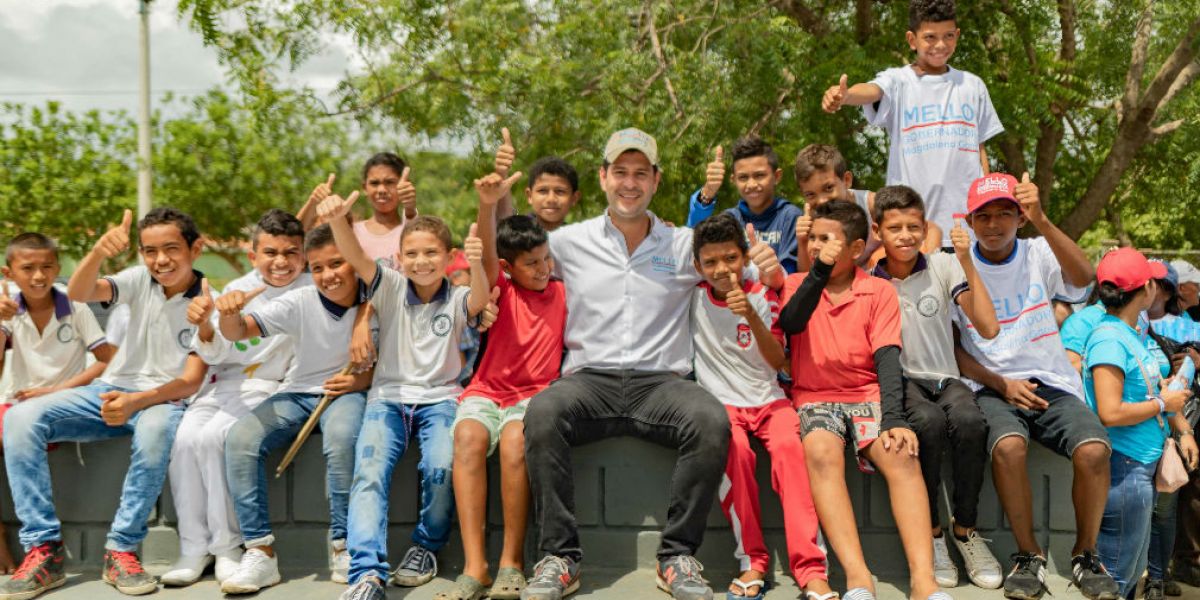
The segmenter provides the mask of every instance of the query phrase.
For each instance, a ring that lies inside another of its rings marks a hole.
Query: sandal
[[[824,594],[819,594],[813,591],[805,591],[805,598],[808,600],[832,600],[840,598],[839,594],[835,590]]]
[[[749,581],[744,581],[736,578],[731,581],[731,585],[741,588],[742,594],[737,594],[732,591],[727,591],[727,600],[762,600],[764,596],[766,585],[763,579],[756,579]],[[749,595],[748,588],[758,586],[758,593],[755,595]]]
[[[526,579],[520,569],[513,567],[502,567],[498,571],[494,582],[487,596],[493,600],[519,600],[526,583]]]
[[[470,576],[464,574],[457,577],[453,588],[447,592],[441,592],[435,595],[435,600],[481,600],[486,597],[487,589],[480,581]]]

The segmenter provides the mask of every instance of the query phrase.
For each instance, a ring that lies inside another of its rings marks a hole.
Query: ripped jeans
[[[370,573],[387,581],[389,569],[387,558],[388,502],[393,470],[408,448],[410,438],[415,436],[420,446],[421,458],[418,464],[420,483],[420,505],[418,522],[412,537],[413,543],[435,552],[449,541],[454,504],[451,471],[453,456],[451,433],[457,407],[456,400],[447,400],[433,404],[412,405],[376,398],[367,404],[356,448],[355,469],[350,496],[347,546],[351,555],[350,582],[354,583]]]
[[[1156,496],[1154,480],[1157,462],[1145,464],[1128,457],[1115,450],[1110,456],[1111,474],[1111,484],[1097,542],[1097,553],[1105,567],[1120,587],[1120,597],[1132,598],[1139,579],[1146,568],[1151,535],[1151,522]]]

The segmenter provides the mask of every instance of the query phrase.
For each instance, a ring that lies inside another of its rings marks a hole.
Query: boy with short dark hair
[[[180,541],[180,556],[172,568],[160,578],[167,586],[185,586],[197,582],[207,567],[215,561],[215,577],[219,584],[231,576],[240,563],[242,538],[229,497],[226,481],[225,440],[232,426],[275,392],[285,377],[294,358],[295,348],[291,336],[281,335],[231,342],[215,331],[215,300],[201,296],[193,300],[191,308],[201,332],[196,352],[211,367],[209,382],[192,400],[182,418],[173,450],[169,473]],[[304,273],[303,226],[297,218],[281,210],[272,208],[261,217],[254,229],[248,258],[253,270],[226,285],[224,295],[242,294],[250,311],[257,310],[288,291],[311,284],[311,277]]]
[[[57,391],[88,385],[104,371],[115,350],[106,340],[104,333],[91,310],[83,303],[73,302],[54,285],[61,268],[56,243],[40,233],[26,232],[15,236],[5,251],[6,264],[0,271],[8,281],[0,280],[0,372],[8,366],[10,375],[7,388],[0,391],[0,422],[7,410],[16,404]],[[17,567],[4,540],[5,528],[0,523],[0,572],[10,573]],[[4,349],[12,349],[11,365],[4,362]],[[96,359],[92,365],[86,366],[86,356],[90,351]],[[11,296],[8,280],[17,285],[17,293]]]
[[[454,490],[465,557],[464,567],[449,598],[464,599],[484,593],[496,600],[516,600],[525,584],[523,572],[524,539],[529,502],[529,486],[525,463],[523,418],[531,398],[560,376],[566,310],[565,289],[561,281],[550,277],[553,267],[547,232],[531,216],[513,215],[495,225],[495,205],[520,174],[503,179],[495,172],[475,182],[479,196],[478,229],[489,286],[497,286],[500,313],[488,335],[490,341],[475,377],[461,395],[454,426]],[[496,579],[490,583],[484,538],[487,495],[487,456],[499,449],[500,458],[504,537]]]
[[[818,521],[812,502],[797,414],[775,376],[786,365],[782,331],[777,326],[779,306],[775,292],[760,284],[743,280],[749,247],[741,225],[732,214],[723,213],[697,224],[694,234],[694,263],[706,280],[697,287],[691,303],[691,324],[696,355],[694,372],[698,383],[723,403],[733,431],[725,471],[726,482],[719,491],[722,510],[733,525],[740,574],[729,584],[729,597],[761,597],[770,558],[761,532],[759,496],[755,473],[756,457],[749,437],[759,438],[770,454],[773,485],[783,505],[789,567],[799,585],[812,597],[823,599],[835,596],[828,585],[824,551],[817,545]]]
[[[905,378],[905,416],[915,432],[921,449],[919,456],[929,502],[934,541],[934,575],[941,587],[955,587],[958,583],[958,571],[951,559],[938,514],[943,454],[948,442],[951,449],[954,482],[952,534],[973,583],[987,589],[999,588],[1003,580],[1000,566],[975,528],[986,460],[987,426],[970,389],[961,381],[955,360],[952,326],[953,306],[958,305],[983,338],[994,338],[999,328],[991,299],[969,255],[970,238],[960,225],[951,230],[955,256],[936,251],[926,255],[920,249],[928,234],[921,197],[908,186],[886,186],[876,193],[874,203],[874,228],[886,253],[873,270],[874,275],[892,283],[899,296],[902,314],[901,335],[904,350],[900,356]]]
[[[139,250],[143,263],[102,279],[98,274],[102,263],[128,250],[132,212],[126,209],[121,224],[108,230],[80,262],[68,284],[67,296],[75,301],[129,304],[130,312],[128,335],[101,376],[90,385],[50,393],[36,402],[20,403],[5,414],[5,460],[17,517],[23,522],[19,538],[28,553],[14,577],[0,585],[0,599],[28,599],[65,583],[61,525],[55,515],[46,447],[50,442],[95,440],[133,434],[131,463],[123,487],[120,504],[107,539],[103,579],[123,593],[134,595],[155,592],[158,582],[143,569],[135,551],[147,533],[147,521],[163,485],[177,425],[183,412],[182,400],[197,392],[208,368],[192,349],[197,327],[186,318],[190,300],[202,293],[203,275],[191,267],[204,247],[192,218],[176,209],[162,207],[150,211],[139,223]]]
[[[954,0],[911,0],[907,43],[917,56],[913,64],[881,71],[871,82],[847,86],[847,76],[826,91],[821,105],[826,112],[835,112],[844,104],[861,106],[868,123],[886,129],[890,140],[887,185],[904,184],[915,189],[927,204],[927,218],[943,230],[941,245],[949,248],[954,215],[962,213],[968,187],[974,179],[988,172],[987,159],[984,143],[1004,131],[983,81],[973,74],[950,67],[948,63],[954,52],[959,38]]]
[[[785,198],[776,196],[776,188],[782,179],[778,156],[770,145],[756,135],[750,134],[735,141],[731,149],[733,174],[733,182],[740,196],[739,203],[723,212],[732,215],[741,225],[752,224],[758,239],[772,247],[786,273],[795,273],[797,266],[797,243],[795,223],[803,212]],[[724,178],[723,148],[717,147],[714,153],[714,159],[707,168],[705,185],[694,193],[689,200],[688,226],[692,227],[711,216],[715,209],[718,191]]]
[[[236,570],[220,584],[225,594],[251,594],[281,581],[269,517],[265,467],[268,451],[290,442],[326,394],[333,399],[319,419],[326,465],[326,492],[330,510],[330,541],[335,550],[347,548],[347,525],[348,501],[354,469],[354,450],[364,416],[365,390],[370,384],[371,371],[354,374],[348,372],[350,338],[365,289],[351,265],[338,250],[329,224],[311,229],[304,239],[304,253],[314,285],[296,287],[243,315],[243,311],[256,295],[235,290],[216,299],[221,335],[231,343],[286,334],[295,346],[295,357],[276,391],[233,425],[226,438],[226,477],[246,549]],[[341,219],[339,224],[349,229],[349,223]]]
[[[807,247],[812,220],[808,212],[827,201],[836,199],[854,203],[864,210],[867,215],[870,231],[863,251],[856,261],[859,267],[867,268],[883,256],[880,241],[875,233],[873,220],[875,193],[867,190],[853,189],[854,177],[841,153],[835,146],[824,144],[810,144],[799,151],[794,163],[794,177],[804,200],[806,214],[798,219],[796,225],[796,235],[798,242],[798,260],[801,272],[809,270]],[[942,231],[936,224],[926,221],[928,234],[920,249],[924,254],[940,248]]]
[[[855,265],[855,258],[862,252],[868,231],[866,215],[859,206],[836,199],[814,209],[809,253],[814,265],[810,273],[789,275],[784,288],[785,305],[779,322],[791,339],[794,404],[798,407],[813,498],[823,530],[846,573],[848,591],[841,596],[847,600],[874,600],[874,582],[864,559],[845,477],[845,445],[853,442],[862,472],[878,469],[887,481],[893,512],[908,563],[912,599],[948,600],[949,596],[939,590],[933,575],[928,501],[917,455],[917,438],[905,420],[900,352],[901,340],[900,309],[895,289],[882,279],[871,277]]]
[[[379,268],[363,251],[343,215],[347,214],[358,196],[356,192],[346,199],[331,195],[317,208],[320,215],[329,218],[337,246],[358,276],[369,282],[365,293],[377,311],[379,322],[379,350],[376,373],[355,451],[355,470],[351,489],[347,544],[350,551],[349,587],[343,595],[346,600],[381,600],[390,570],[387,562],[388,502],[392,471],[415,435],[421,445],[420,477],[421,509],[410,547],[391,578],[398,585],[413,587],[429,582],[437,574],[436,552],[449,540],[453,506],[451,483],[453,452],[450,434],[461,389],[456,379],[463,365],[458,348],[462,332],[489,302],[489,290],[481,264],[483,248],[473,229],[463,245],[472,267],[472,287],[452,287],[445,275],[451,244],[449,228],[439,218],[422,215],[408,222],[400,239],[399,270]]]
[[[1036,600],[1044,593],[1045,557],[1035,537],[1032,519],[1032,492],[1025,464],[1029,437],[1072,461],[1074,471],[1072,494],[1076,520],[1076,538],[1072,553],[1072,581],[1087,598],[1115,599],[1118,588],[1097,557],[1095,547],[1109,487],[1109,438],[1095,413],[1082,401],[1082,381],[1066,356],[1050,300],[1082,301],[1093,275],[1092,265],[1080,248],[1042,213],[1038,190],[1025,173],[1021,182],[1006,174],[994,174],[977,179],[969,189],[967,221],[976,234],[971,256],[995,305],[1001,328],[995,339],[984,339],[958,310],[955,317],[960,335],[961,351],[956,351],[959,367],[973,389],[989,427],[988,442],[996,490],[1017,544],[1013,568],[1004,582],[1005,597],[1021,600]],[[1017,239],[1018,229],[1029,221],[1043,237]]]

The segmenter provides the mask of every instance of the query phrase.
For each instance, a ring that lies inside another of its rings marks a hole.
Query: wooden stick
[[[276,470],[275,478],[279,478],[293,461],[298,452],[319,422],[320,417],[334,399],[327,392],[321,399],[299,432]],[[346,375],[351,373],[351,366],[347,365],[340,371],[338,375]]]

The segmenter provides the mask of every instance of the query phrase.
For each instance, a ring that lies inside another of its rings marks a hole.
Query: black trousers
[[[932,525],[939,526],[938,493],[941,481],[943,454],[948,445],[951,450],[953,481],[953,515],[957,524],[964,527],[975,527],[978,515],[978,500],[984,478],[984,471],[987,464],[987,426],[983,415],[975,401],[975,396],[971,389],[956,378],[939,381],[905,378],[905,403],[906,417],[917,436],[919,445],[919,459],[928,494]]]
[[[533,398],[524,419],[526,446],[526,463],[534,500],[535,519],[540,527],[539,549],[546,554],[582,560],[582,554],[574,512],[574,478],[570,447],[616,436],[633,436],[679,450],[679,455],[671,480],[668,512],[658,556],[660,560],[677,555],[693,555],[702,542],[708,514],[714,503],[727,459],[730,426],[725,408],[699,385],[671,373],[638,371],[585,369],[558,380]]]

